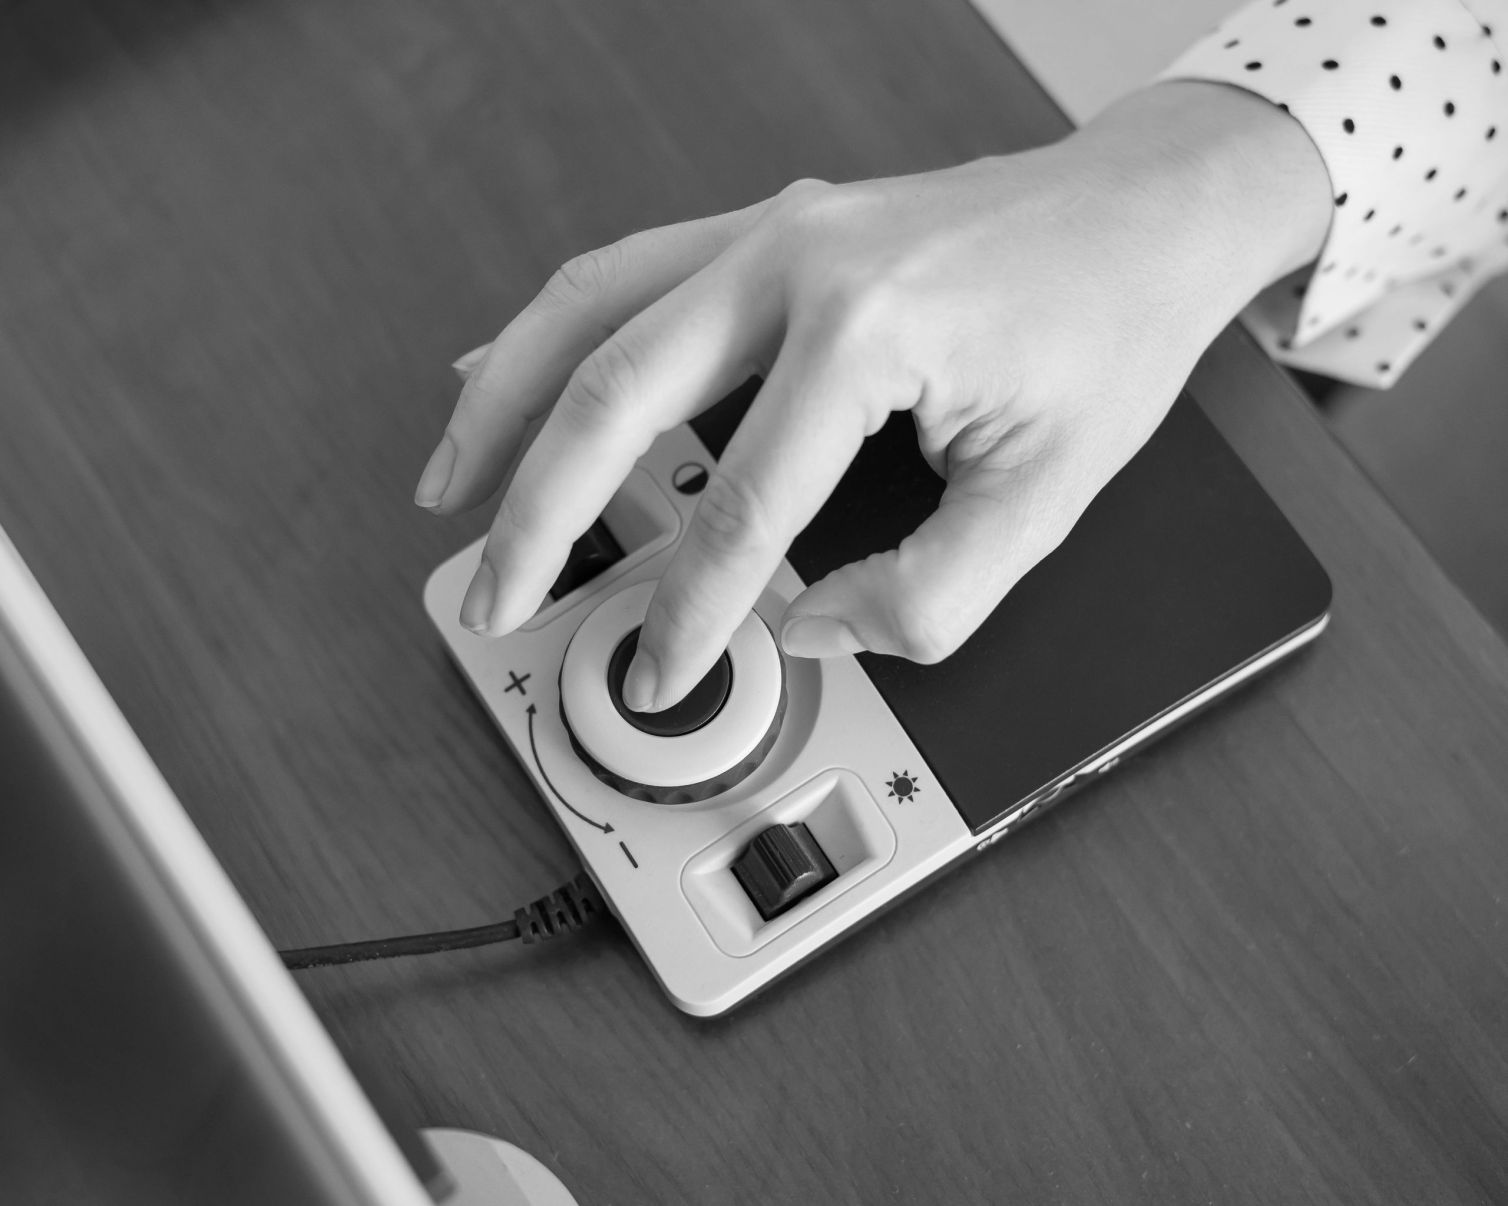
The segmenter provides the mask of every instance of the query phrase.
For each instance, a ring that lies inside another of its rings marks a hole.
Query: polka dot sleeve
[[[1485,279],[1508,267],[1508,77],[1500,44],[1508,43],[1508,0],[1257,0],[1238,11],[1184,54],[1158,78],[1228,82],[1268,98],[1302,123],[1322,154],[1331,179],[1335,206],[1325,245],[1315,263],[1264,291],[1244,314],[1249,327],[1276,358],[1291,365],[1370,386],[1388,386]]]

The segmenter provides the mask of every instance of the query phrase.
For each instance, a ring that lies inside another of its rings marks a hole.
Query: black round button
[[[607,672],[607,683],[610,697],[618,713],[631,725],[643,732],[659,737],[680,737],[700,729],[717,716],[730,693],[732,682],[731,659],[726,651],[681,702],[659,712],[635,712],[623,702],[622,690],[627,671],[636,650],[640,629],[636,628],[620,640],[610,657]]]

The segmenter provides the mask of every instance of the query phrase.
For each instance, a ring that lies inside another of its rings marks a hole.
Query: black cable
[[[604,901],[588,875],[584,871],[562,887],[516,911],[511,920],[470,928],[279,951],[285,967],[297,970],[403,956],[453,951],[521,938],[525,944],[550,940],[562,934],[572,933],[597,920],[606,912]]]

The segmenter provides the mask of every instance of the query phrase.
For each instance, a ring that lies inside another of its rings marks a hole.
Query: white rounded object
[[[669,738],[640,731],[621,716],[609,693],[607,671],[611,655],[623,638],[642,625],[656,582],[648,581],[629,586],[607,598],[582,622],[567,647],[560,676],[561,700],[566,723],[584,749],[606,769],[626,779],[650,786],[674,787],[696,784],[716,778],[746,759],[769,733],[783,697],[781,656],[767,625],[751,610],[730,640],[727,651],[731,664],[731,688],[723,706],[711,722],[690,733]]]
[[[578,1206],[577,1201],[553,1173],[531,1154],[503,1140],[476,1132],[449,1128],[427,1128],[422,1133],[440,1161],[450,1173],[455,1186],[454,1192],[444,1200],[448,1206]]]

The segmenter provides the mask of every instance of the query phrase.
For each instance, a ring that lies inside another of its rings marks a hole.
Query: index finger
[[[533,614],[565,562],[571,544],[598,518],[635,463],[659,435],[727,392],[755,371],[772,337],[778,299],[765,273],[751,270],[747,258],[729,255],[713,263],[628,322],[579,367],[519,463],[485,545],[479,569],[463,603],[462,624],[493,636],[512,630]]]
[[[852,343],[825,341],[815,329],[806,327],[805,334],[788,338],[765,384],[732,437],[699,499],[694,516],[651,600],[623,690],[624,703],[638,711],[656,711],[673,705],[694,687],[717,660],[771,578],[790,545],[827,500],[867,436],[902,399],[903,385],[877,367],[874,354],[859,354]]]

